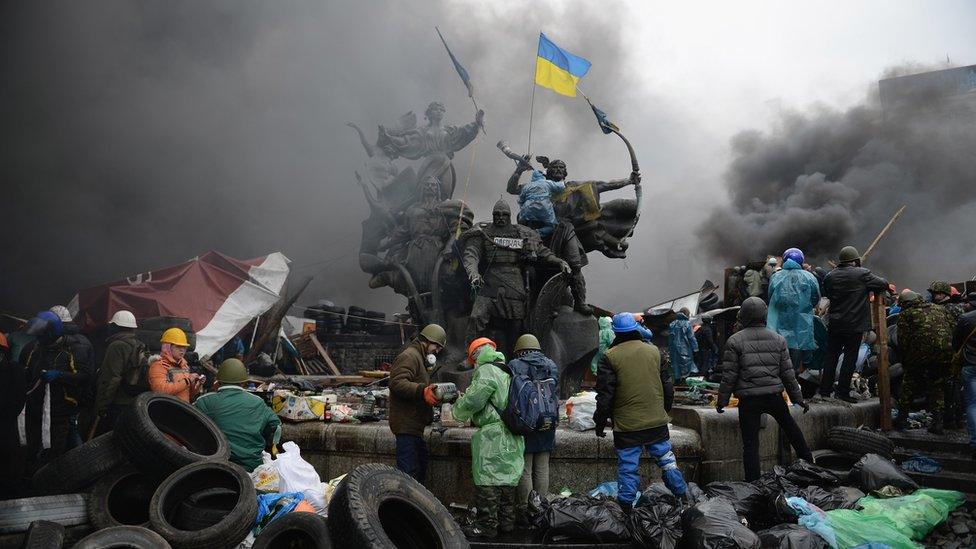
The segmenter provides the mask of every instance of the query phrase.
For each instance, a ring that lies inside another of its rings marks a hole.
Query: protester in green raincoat
[[[477,365],[471,384],[466,392],[454,405],[454,417],[461,421],[471,420],[478,429],[472,438],[471,452],[473,481],[476,487],[476,506],[478,510],[478,515],[473,525],[465,530],[469,538],[495,538],[499,532],[511,532],[515,527],[516,489],[524,468],[524,441],[522,436],[513,435],[502,421],[499,410],[504,410],[507,404],[511,377],[504,369],[506,360],[503,354],[487,347],[478,354]]]
[[[596,375],[598,366],[600,360],[613,342],[615,335],[611,327],[611,317],[598,317],[599,335],[599,344],[598,349],[591,362],[591,371]]]

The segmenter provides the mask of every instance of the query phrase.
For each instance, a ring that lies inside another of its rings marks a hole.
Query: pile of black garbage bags
[[[712,482],[702,489],[693,482],[688,487],[694,505],[679,500],[660,482],[653,484],[640,495],[628,516],[612,497],[577,495],[547,498],[533,492],[530,496],[529,514],[532,521],[551,540],[569,539],[594,543],[630,543],[635,546],[652,549],[701,548],[705,549],[787,547],[793,549],[823,549],[828,547],[827,542],[811,530],[797,524],[797,513],[786,503],[788,497],[799,497],[825,511],[855,508],[858,501],[868,492],[890,485],[910,490],[918,487],[889,461],[869,453],[861,459],[846,478],[832,471],[801,460],[787,466],[776,466],[755,482]]]

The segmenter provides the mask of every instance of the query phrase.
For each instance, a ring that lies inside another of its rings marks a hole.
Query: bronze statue
[[[514,337],[526,329],[525,323],[530,303],[530,293],[527,266],[552,267],[568,274],[571,270],[569,265],[544,246],[534,230],[511,222],[511,209],[505,201],[500,199],[493,208],[491,223],[485,222],[479,223],[462,236],[463,248],[463,265],[475,297],[467,325],[465,342],[485,334],[490,324],[494,324],[494,328],[502,332],[498,342],[505,349],[514,342]]]
[[[441,197],[452,198],[456,182],[456,176],[452,163],[453,155],[469,144],[476,136],[483,122],[484,111],[480,110],[476,113],[475,121],[463,126],[443,126],[442,122],[446,109],[440,102],[433,102],[427,107],[425,114],[428,124],[421,127],[391,128],[380,127],[377,145],[385,149],[389,148],[399,156],[412,160],[423,159],[417,171],[418,181],[423,181],[429,176],[435,176],[441,183]]]

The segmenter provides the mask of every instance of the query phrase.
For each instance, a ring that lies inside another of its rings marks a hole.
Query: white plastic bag
[[[579,431],[585,431],[590,429],[594,429],[596,425],[593,419],[594,414],[596,410],[596,392],[582,392],[570,398],[567,404],[567,412],[569,419],[569,427],[574,430]]]
[[[266,452],[262,452],[263,464],[254,469],[250,474],[256,490],[260,493],[266,493],[279,492],[280,478],[278,472],[277,467],[270,454]]]
[[[319,475],[313,466],[302,458],[298,445],[291,441],[282,444],[284,452],[279,454],[274,462],[279,478],[278,492],[304,492],[307,501],[315,508],[317,513],[324,516],[327,512],[326,485],[321,482]]]

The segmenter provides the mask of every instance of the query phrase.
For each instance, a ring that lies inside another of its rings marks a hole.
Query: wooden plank
[[[341,372],[334,363],[324,347],[323,347],[314,333],[310,333],[308,337],[317,350],[318,352],[334,375],[338,376],[342,375]]]
[[[903,205],[893,216],[877,236],[863,255],[862,254],[861,260],[862,264],[864,263],[874,250],[879,242],[890,230],[893,225],[900,217],[904,212],[907,206]]]
[[[281,322],[288,310],[307,287],[311,281],[313,277],[308,277],[298,285],[297,290],[289,296],[282,295],[278,302],[275,305],[265,316],[266,322],[244,360],[245,364],[254,360],[267,341],[272,337],[277,337],[280,328]]]
[[[876,322],[876,328],[878,351],[878,388],[881,410],[880,424],[883,431],[888,431],[892,430],[890,380],[889,376],[888,335],[886,319],[883,302],[884,298],[883,294],[876,294],[872,304]]]

